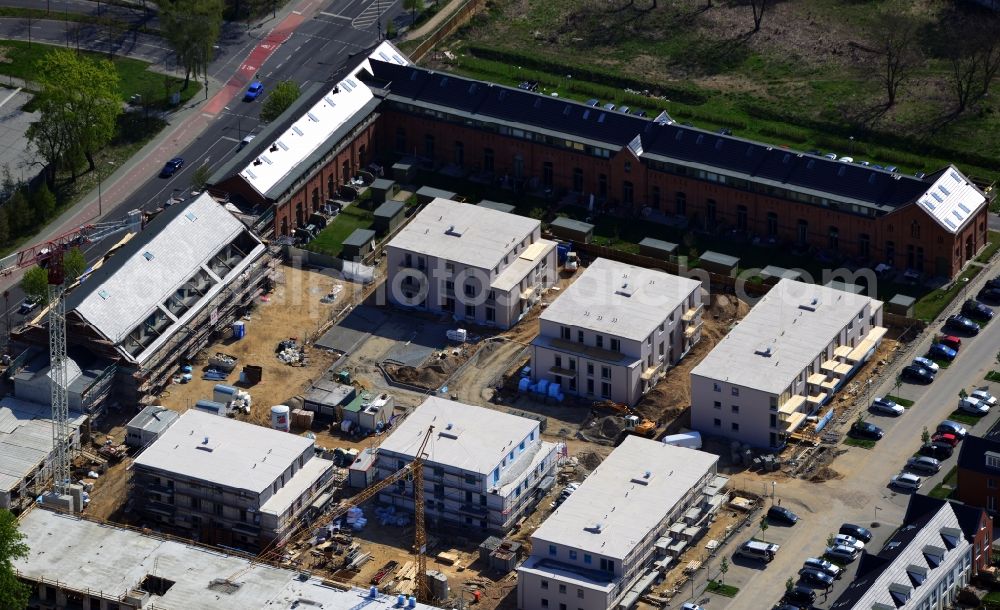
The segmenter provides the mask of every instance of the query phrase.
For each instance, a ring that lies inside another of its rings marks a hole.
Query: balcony
[[[785,421],[791,420],[792,416],[800,411],[801,407],[806,403],[806,397],[798,394],[793,395],[779,407],[778,411],[780,420]]]
[[[681,321],[687,324],[694,322],[702,311],[704,307],[704,303],[698,303],[695,307],[689,308],[681,317]]]
[[[641,381],[649,381],[655,378],[659,373],[662,367],[661,363],[656,365],[645,368],[641,375]]]

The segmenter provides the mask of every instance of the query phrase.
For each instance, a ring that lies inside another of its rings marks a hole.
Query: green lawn
[[[978,424],[981,418],[964,412],[959,410],[955,410],[949,415],[948,419],[972,426]]]
[[[935,319],[958,295],[963,293],[966,284],[970,282],[982,271],[983,267],[977,266],[970,266],[946,289],[936,289],[929,292],[919,299],[915,305],[915,317],[922,320],[929,321]]]
[[[707,584],[706,591],[712,593],[728,597],[735,597],[739,590],[739,588],[734,586],[721,583],[715,580],[710,580]]]
[[[150,64],[138,60],[115,56],[113,62],[119,74],[122,101],[128,101],[133,94],[140,94],[146,100],[155,105],[165,104],[169,92],[181,92],[181,104],[190,99],[201,90],[201,85],[193,79],[185,90],[180,90],[184,80],[149,70]],[[6,60],[0,62],[0,75],[11,76],[33,82],[37,74],[36,63],[53,50],[63,48],[34,42],[29,45],[26,41],[0,40],[0,56]],[[84,52],[88,56],[97,59],[107,59],[107,54]]]
[[[915,404],[913,400],[908,399],[900,397],[893,395],[887,395],[886,399],[890,400],[896,403],[905,408],[910,408]]]
[[[946,369],[950,367],[951,361],[943,359],[937,358],[931,358],[932,362],[933,362],[939,365],[940,369]]]
[[[869,439],[862,439],[851,437],[846,437],[844,441],[843,441],[845,445],[857,447],[870,450],[876,446],[877,441]]]
[[[995,382],[1000,382],[1000,371],[989,371],[984,378],[985,380]]]
[[[953,467],[947,474],[940,484],[939,484],[927,494],[931,497],[939,499],[944,499],[948,498],[957,486],[957,482],[958,476],[957,471],[957,467]]]
[[[980,255],[976,257],[976,261],[984,264],[988,262],[1000,247],[1000,231],[989,231],[988,236],[989,244]]]
[[[361,209],[356,206],[348,206],[324,229],[310,242],[305,246],[308,250],[334,257],[340,256],[343,242],[355,229],[369,229],[373,222],[373,217],[372,213]]]

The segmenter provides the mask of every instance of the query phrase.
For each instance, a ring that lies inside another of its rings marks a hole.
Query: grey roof
[[[482,200],[476,205],[507,213],[514,213],[517,207],[511,204],[498,202],[490,200]]]
[[[760,276],[765,279],[774,278],[786,278],[796,280],[802,280],[802,272],[797,270],[789,269],[774,265],[768,265],[759,272]]]
[[[114,344],[119,344],[134,328],[145,320],[223,248],[241,234],[249,234],[244,225],[206,192],[195,198],[168,208],[129,241],[67,297],[66,309],[75,311],[87,322]],[[208,299],[224,287],[225,281],[217,281],[206,295],[184,314],[181,320],[195,316]],[[255,237],[248,237],[256,242],[256,248],[240,263],[244,268],[263,252],[263,247]],[[182,325],[175,323],[157,341],[162,342]],[[229,272],[230,281],[240,274]]]
[[[401,213],[405,207],[405,203],[400,201],[392,200],[387,200],[375,209],[373,214],[376,218],[381,217],[392,218]]]
[[[648,237],[641,240],[638,245],[642,248],[649,248],[659,250],[668,253],[672,253],[676,251],[678,247],[678,244]]]
[[[683,498],[715,469],[719,457],[706,452],[670,445],[636,436],[628,436],[541,525],[531,537],[536,555],[541,555],[550,543],[614,558],[624,558],[648,535],[655,529]]]
[[[572,231],[584,233],[589,233],[593,231],[595,225],[566,217],[556,217],[550,224],[550,228],[566,229]]]
[[[418,196],[447,199],[452,199],[457,195],[454,192],[429,186],[423,186],[417,190],[415,194]]]
[[[389,242],[388,247],[439,258],[477,268],[491,270],[498,265],[522,242],[541,226],[538,220],[445,199],[439,198],[431,201]]]
[[[723,253],[712,251],[705,251],[700,256],[701,260],[722,266],[731,267],[737,267],[740,259],[735,256],[727,255]]]
[[[871,302],[873,312],[881,303],[865,296],[783,278],[756,304],[745,318],[719,342],[711,352],[692,370],[691,375],[722,381],[739,386],[777,393],[784,391],[796,376],[825,349],[830,342]]]
[[[513,448],[539,426],[539,422],[488,408],[474,406],[430,396],[403,421],[380,446],[380,453],[391,452],[413,458],[422,442],[429,426],[436,427],[426,448],[428,463],[438,464],[484,475],[490,473]]]
[[[395,596],[381,594],[369,600],[367,590],[355,589],[345,590],[324,584],[320,578],[301,578],[301,571],[274,567],[216,549],[167,540],[135,531],[37,508],[22,516],[19,526],[30,549],[28,557],[14,561],[15,568],[28,580],[58,581],[70,589],[96,591],[114,600],[140,587],[147,575],[153,575],[173,582],[164,595],[151,595],[149,606],[164,610],[289,610],[295,608],[313,608],[317,610],[399,610]],[[239,586],[234,589],[223,584],[231,577]],[[433,606],[417,604],[417,610],[427,610]]]
[[[145,467],[205,482],[259,493],[269,486],[300,456],[315,443],[312,439],[194,410],[188,410],[165,432],[134,460],[134,467]]]
[[[902,293],[896,293],[888,302],[888,304],[901,307],[910,307],[916,303],[916,298]]]
[[[309,403],[313,403],[326,406],[334,406],[343,404],[349,401],[355,394],[356,390],[352,386],[341,384],[330,379],[325,378],[321,378],[314,383],[304,396],[304,402]]]
[[[153,433],[159,434],[168,428],[178,419],[179,415],[176,411],[160,406],[151,405],[144,408],[131,420],[127,423],[127,428],[139,429]]]
[[[598,257],[585,272],[542,312],[541,320],[634,340],[644,340],[700,287],[700,281],[670,274],[656,270],[638,267]]]
[[[10,397],[4,397],[0,402],[0,490],[8,490],[16,488],[22,480],[34,472],[50,455],[53,447],[52,434],[51,406],[29,402]],[[86,416],[75,412],[70,412],[70,426],[74,429],[79,428],[86,420]]]
[[[376,234],[374,230],[369,229],[357,228],[341,243],[345,246],[362,247],[370,243],[374,239]]]

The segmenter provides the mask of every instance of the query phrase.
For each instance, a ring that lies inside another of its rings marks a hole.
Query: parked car
[[[898,167],[893,165],[889,165],[885,167],[885,170],[894,173],[898,172]]]
[[[166,162],[160,173],[160,177],[167,178],[172,176],[184,166],[184,159],[181,157],[176,157]]]
[[[733,132],[732,131],[731,129],[727,128],[721,128],[716,132],[719,134],[725,136],[731,136]]]
[[[902,406],[894,402],[894,401],[878,397],[871,403],[870,410],[873,412],[891,416],[898,416],[903,414],[905,410]]]
[[[903,472],[892,477],[889,484],[892,487],[905,491],[916,492],[921,487],[922,479],[914,474]]]
[[[957,352],[953,349],[941,343],[936,343],[931,345],[928,350],[928,354],[931,358],[935,358],[948,361],[952,360],[957,356]]]
[[[835,578],[821,571],[809,568],[804,568],[799,571],[800,580],[806,584],[826,588],[832,586]]]
[[[975,320],[988,321],[992,319],[994,315],[994,311],[989,307],[982,303],[973,299],[969,299],[964,302],[961,310],[964,315]]]
[[[861,551],[853,546],[837,545],[825,548],[824,556],[828,557],[835,560],[848,563],[852,562],[857,558]]]
[[[908,365],[901,370],[901,377],[905,380],[913,381],[919,383],[930,383],[934,381],[934,376],[932,372],[920,366],[914,365]]]
[[[831,153],[826,153],[822,155],[824,157],[831,160],[835,160],[839,157],[836,153],[829,152]]]
[[[985,404],[989,407],[993,407],[997,405],[998,399],[992,395],[985,389],[976,389],[969,393],[969,396],[976,399]]]
[[[645,111],[640,109],[637,109],[632,111],[633,116],[638,116],[636,117],[644,118],[648,116],[646,112]]]
[[[771,506],[767,513],[768,522],[781,523],[791,526],[796,524],[799,518],[797,515],[787,508],[779,506]]]
[[[968,432],[968,430],[961,423],[950,420],[943,420],[938,426],[936,430],[938,432],[945,432],[953,434],[960,439],[964,439]]]
[[[805,560],[802,567],[820,571],[834,578],[840,578],[843,574],[843,569],[831,562],[823,559],[810,557]]]
[[[38,308],[41,302],[40,298],[34,297],[26,297],[21,303],[17,312],[22,315],[26,315]]]
[[[242,139],[239,145],[239,149],[242,150],[246,146],[251,143],[256,136],[255,134],[249,134]]]
[[[989,412],[990,408],[987,404],[975,398],[968,396],[959,400],[958,409],[963,412],[976,416],[981,416],[985,415]]]
[[[596,107],[601,104],[600,103],[598,99],[591,98],[591,99],[586,100],[585,105],[591,107]]]
[[[786,592],[784,599],[787,601],[800,606],[804,603],[808,608],[815,602],[816,594],[811,588],[797,585]]]
[[[976,300],[996,303],[1000,302],[1000,287],[996,287],[984,286],[977,295]]]
[[[264,89],[263,84],[259,81],[254,81],[248,88],[244,96],[244,101],[248,102],[256,100],[262,93]]]
[[[854,158],[849,156],[843,156],[838,159],[839,161],[847,163],[852,163],[854,162]]]
[[[939,344],[942,344],[957,352],[959,351],[962,343],[960,338],[951,335],[947,335],[940,338],[938,341]]]
[[[942,443],[927,443],[918,450],[920,454],[940,460],[948,459],[952,456],[954,449],[949,445]]]
[[[873,535],[869,529],[861,526],[849,523],[845,523],[841,525],[838,533],[851,536],[867,544],[872,539]]]
[[[616,110],[616,105],[613,103],[611,103],[610,102],[603,105],[603,109],[607,111],[612,111]]]
[[[937,442],[946,443],[952,446],[953,448],[957,446],[959,442],[959,438],[954,435],[949,433],[937,433],[932,436],[932,442]]]
[[[915,357],[913,363],[919,366],[929,370],[932,374],[936,374],[940,369],[940,365],[932,360],[924,357]]]
[[[933,475],[940,471],[940,460],[926,456],[916,456],[908,459],[905,468],[908,470],[925,475]]]
[[[961,315],[952,315],[947,318],[945,322],[945,328],[947,328],[972,335],[977,335],[980,331],[980,327],[973,320]]]
[[[839,545],[856,548],[858,550],[863,550],[865,547],[865,543],[851,535],[845,534],[838,534],[834,536],[834,545]]]
[[[877,426],[868,422],[855,422],[850,429],[850,435],[858,438],[862,438],[874,440],[880,440],[884,435],[884,431]]]

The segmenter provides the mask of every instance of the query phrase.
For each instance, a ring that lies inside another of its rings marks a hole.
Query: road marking
[[[4,99],[0,102],[0,107],[1,107],[6,104],[6,103],[20,92],[22,88],[18,87]]]
[[[387,12],[395,3],[390,0],[373,0],[358,16],[353,19],[352,26],[357,29],[365,29],[379,21],[381,15]]]
[[[227,140],[234,143],[238,143],[241,141],[237,139],[230,136],[221,136],[221,138],[219,139],[226,140]],[[207,163],[207,158],[206,161]]]
[[[302,13],[301,11],[297,10],[293,10],[292,13],[297,15],[301,15]]]
[[[342,15],[325,12],[319,12],[319,14],[329,17],[341,19],[349,21],[354,21],[351,17],[344,16]]]
[[[216,115],[208,113],[207,113],[201,113],[201,116],[207,118],[212,118]]]

